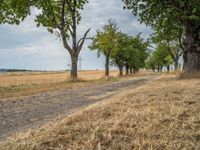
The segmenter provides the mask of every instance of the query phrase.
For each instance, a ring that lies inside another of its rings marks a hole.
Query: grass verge
[[[134,90],[130,90],[114,97],[115,98],[91,106],[67,117],[64,120],[51,123],[37,130],[30,131],[26,133],[9,139],[0,145],[3,149],[16,150],[53,150],[55,149],[62,150],[71,149],[69,150],[88,149],[105,149],[116,150],[121,149],[125,150],[136,149],[144,150],[149,149],[183,149],[188,150],[200,148],[200,80],[196,79],[185,80],[178,80],[174,78],[164,78],[160,80]]]

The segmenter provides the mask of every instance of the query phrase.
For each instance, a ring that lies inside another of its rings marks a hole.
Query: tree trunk
[[[200,30],[200,26],[199,26],[195,28],[194,25],[188,24],[186,26],[186,44],[184,54],[184,71],[187,73],[199,72],[200,70],[200,36],[199,34]]]
[[[134,75],[135,74],[137,73],[135,72],[139,71],[135,68],[134,67],[132,71]]]
[[[123,76],[123,66],[119,66],[119,76]]]
[[[73,53],[71,55],[71,77],[73,81],[77,81],[77,71],[78,57],[79,53],[78,55],[77,42],[77,29],[76,14],[76,3],[74,0],[74,7],[73,5],[74,9],[72,11],[72,23],[73,21],[72,26],[72,43]]]
[[[167,68],[167,72],[170,72],[170,66],[168,64]]]
[[[178,65],[178,60],[180,60],[176,58],[174,62],[174,70],[177,71],[178,71],[179,68],[178,67],[179,63]]]
[[[77,68],[78,60],[78,56],[74,55],[72,55],[71,58],[71,77],[73,81],[77,81],[78,77],[77,79]]]
[[[158,72],[160,72],[160,66],[157,67]]]
[[[108,55],[106,55],[105,60],[105,76],[109,76],[109,62],[110,56]]]
[[[163,72],[163,66],[160,67],[160,72]]]
[[[133,74],[133,69],[134,68],[130,67],[130,74]]]
[[[126,75],[129,75],[129,66],[128,65],[124,66],[126,67]]]

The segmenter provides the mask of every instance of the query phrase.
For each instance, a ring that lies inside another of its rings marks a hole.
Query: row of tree
[[[109,76],[109,65],[110,63],[117,66],[119,69],[119,75],[122,76],[123,74],[123,68],[127,69],[126,70],[126,76],[130,73],[134,73],[139,70],[139,68],[145,67],[145,62],[148,56],[148,42],[145,42],[140,36],[140,34],[134,37],[126,34],[119,31],[118,30],[117,23],[116,25],[115,21],[109,20],[108,24],[104,26],[102,30],[98,30],[96,36],[92,38],[92,44],[88,47],[92,50],[97,50],[97,53],[99,57],[102,53],[105,57],[105,76]]]
[[[150,53],[149,57],[146,63],[146,67],[149,68],[151,68],[155,73],[155,71],[157,68],[158,72],[162,72],[163,68],[163,67],[167,67],[167,70],[169,73],[170,69],[170,65],[174,64],[173,63],[173,60],[167,48],[169,48],[163,43],[159,43],[156,48],[152,53]]]
[[[140,22],[145,24],[151,27],[155,30],[155,34],[159,35],[161,40],[168,44],[169,48],[174,47],[173,43],[178,41],[179,48],[175,52],[169,51],[173,59],[177,61],[182,52],[183,54],[184,62],[184,66],[183,68],[186,73],[191,73],[195,72],[200,71],[200,0],[122,0],[125,4],[125,8],[130,9],[134,15],[138,17]]]
[[[158,44],[155,52],[150,55],[149,61],[156,62],[156,67],[162,68],[163,65],[169,65],[172,59],[175,64],[175,68],[177,68],[179,58],[183,53],[184,63],[184,71],[188,73],[192,73],[196,71],[200,71],[200,0],[151,0],[153,1],[145,0],[121,0],[125,3],[125,8],[132,10],[133,14],[139,18],[140,22],[152,27],[155,32],[152,39]],[[84,34],[82,38],[78,39],[77,30],[77,26],[81,20],[81,16],[80,11],[88,1],[86,0],[1,0],[0,5],[0,23],[18,24],[24,20],[31,12],[31,8],[37,8],[41,12],[37,14],[35,20],[38,26],[42,25],[42,26],[46,27],[49,32],[54,33],[62,40],[63,45],[69,53],[71,57],[71,75],[73,80],[77,80],[77,63],[79,54],[90,30],[89,28]],[[111,22],[109,24],[103,27],[103,31],[97,31],[97,35],[92,39],[93,41],[90,47],[92,50],[97,49],[99,54],[104,54],[106,58],[106,75],[109,75],[109,63],[111,60],[122,70],[122,66],[126,66],[127,73],[129,69],[135,71],[139,68],[144,66],[144,61],[147,56],[146,51],[148,44],[141,39],[139,35],[136,37],[131,37],[123,33],[117,32],[117,26]],[[163,49],[167,50],[167,52],[163,52]]]

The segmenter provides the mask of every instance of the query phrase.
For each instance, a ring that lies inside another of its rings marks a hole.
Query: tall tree
[[[117,65],[117,66],[119,69],[119,76],[123,76],[123,69],[125,65],[125,62],[128,56],[128,51],[130,44],[129,36],[127,34],[119,32],[117,36],[114,38],[116,38],[116,42],[115,49],[113,50],[111,54],[112,62],[113,64]]]
[[[87,37],[88,32],[89,33],[90,29],[88,29],[80,40],[77,40],[77,25],[80,23],[81,19],[80,10],[83,9],[84,3],[85,5],[88,1],[86,0],[2,0],[0,3],[0,23],[18,24],[26,18],[26,16],[30,14],[30,10],[31,6],[38,8],[41,13],[37,15],[35,21],[36,21],[38,26],[42,25],[47,28],[48,31],[52,33],[56,32],[59,37],[60,37],[63,43],[64,48],[66,48],[70,54],[71,58],[71,76],[73,80],[77,80],[77,67],[78,57],[80,52]],[[72,44],[70,47],[69,42],[69,41],[71,38]]]
[[[184,28],[186,39],[184,51],[184,71],[188,73],[191,73],[196,71],[200,71],[200,1],[198,0],[144,0],[123,0],[125,4],[126,8],[131,9],[134,15],[139,16],[139,20],[147,25],[149,25],[155,29],[161,28],[162,29],[168,30],[168,27],[171,27],[175,22],[175,24],[183,26]]]
[[[102,31],[98,30],[97,29],[97,33],[95,37],[93,37],[92,42],[92,44],[88,47],[92,50],[97,50],[98,52],[97,51],[98,57],[101,53],[102,54],[105,56],[105,76],[109,76],[109,67],[110,59],[112,51],[114,51],[117,42],[116,40],[118,39],[116,39],[118,32],[117,33],[118,28],[116,22],[110,19],[107,25],[103,26],[103,30]]]
[[[64,48],[67,49],[71,57],[71,76],[74,81],[78,80],[77,79],[77,69],[78,57],[80,52],[87,37],[88,32],[89,33],[90,29],[89,29],[85,32],[83,37],[79,40],[77,40],[77,25],[80,23],[81,19],[80,10],[83,9],[84,4],[87,3],[87,0],[59,0],[61,1],[53,0],[38,0],[35,5],[41,12],[42,13],[38,15],[35,20],[38,24],[39,25],[37,26],[42,25],[47,28],[47,30],[52,33],[56,32],[61,39],[63,43]],[[72,44],[70,47],[69,42],[70,38]]]

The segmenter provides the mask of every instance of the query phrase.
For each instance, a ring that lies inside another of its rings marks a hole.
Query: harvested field
[[[19,73],[15,72],[17,73],[4,73],[0,74],[0,87],[6,87],[22,85],[45,84],[55,83],[67,81],[70,81],[70,76],[69,72],[29,72]],[[80,71],[82,72],[78,72],[79,79],[82,80],[96,80],[101,78],[104,77],[104,71]],[[118,71],[111,71],[111,76],[115,77],[118,75]]]
[[[70,82],[70,78],[69,73],[65,72],[38,72],[16,73],[6,73],[0,74],[0,99],[12,97],[18,97],[31,95],[46,92],[64,89],[68,89],[77,88],[88,86],[95,84],[99,84],[104,82],[108,80],[104,78],[104,71],[82,71],[80,72],[79,73],[79,77],[80,81],[75,83],[71,81]],[[118,73],[118,71],[111,71],[111,77],[117,77]],[[116,78],[110,78],[109,81],[115,80],[119,80]]]
[[[65,118],[64,120],[51,123],[37,130],[31,130],[24,134],[19,134],[15,137],[13,137],[1,144],[1,147],[5,149],[29,150],[33,149],[42,150],[46,149],[51,150],[56,149],[63,150],[70,149],[74,150],[81,149],[107,149],[114,150],[121,149],[125,150],[136,149],[144,150],[149,149],[170,149],[183,150],[200,149],[200,79],[188,79],[178,80],[172,75],[164,77],[158,81],[153,82],[136,89],[130,89],[119,94],[109,99],[109,101],[100,102]]]

